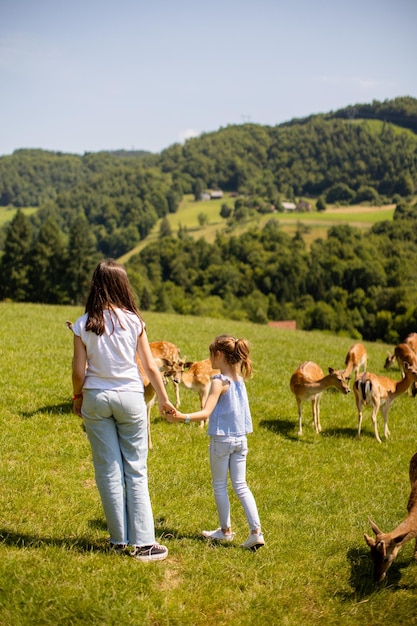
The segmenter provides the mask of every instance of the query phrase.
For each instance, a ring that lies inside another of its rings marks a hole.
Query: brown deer
[[[162,341],[150,342],[150,348],[154,359],[161,373],[165,386],[170,378],[172,380],[176,391],[177,401],[177,406],[179,406],[179,398],[178,389],[184,367],[184,360],[181,359],[179,350],[173,343]],[[156,394],[146,374],[137,354],[136,359],[143,382],[145,390],[145,400],[147,408],[148,442],[149,449],[153,448],[151,437],[151,422],[150,420],[152,408],[156,400]]]
[[[413,333],[408,334],[404,340],[401,345],[406,344],[417,356],[417,333],[413,332]],[[392,355],[388,350],[388,355],[385,362],[384,368],[388,370],[391,366],[392,367],[396,359],[395,350]],[[399,364],[400,370],[402,365]]]
[[[361,343],[356,343],[351,346],[346,356],[345,362],[346,368],[344,372],[345,378],[350,378],[353,371],[356,377],[359,375],[361,366],[365,372],[367,368],[367,361],[368,355],[365,346]]]
[[[356,404],[358,412],[358,438],[360,438],[362,419],[362,406],[367,405],[372,408],[372,419],[376,440],[381,444],[381,440],[378,433],[377,420],[377,414],[379,409],[384,419],[384,435],[387,440],[390,434],[388,427],[388,416],[389,410],[394,400],[400,395],[406,392],[412,382],[417,381],[417,367],[404,362],[404,367],[405,375],[399,382],[386,377],[367,372],[355,380],[354,387],[354,392]]]
[[[153,357],[161,372],[174,369],[177,373],[169,376],[174,385],[176,398],[176,407],[179,408],[180,404],[179,388],[180,378],[179,372],[183,371],[185,363],[185,359],[181,357],[179,348],[173,343],[166,341],[155,341],[149,343]]]
[[[401,343],[396,346],[393,355],[388,354],[384,367],[385,369],[389,369],[389,368],[396,359],[403,378],[404,376],[404,363],[406,362],[410,365],[417,365],[417,355],[414,351],[409,344]],[[417,384],[413,383],[411,386],[411,390],[413,397],[417,394]]]
[[[181,384],[186,388],[195,391],[199,394],[201,408],[203,408],[205,404],[210,388],[212,377],[216,374],[220,373],[220,370],[212,368],[210,359],[204,359],[206,360],[185,363],[184,368],[185,368],[181,375]],[[204,427],[207,420],[200,420],[200,427]]]
[[[411,492],[408,501],[407,507],[408,515],[395,529],[388,533],[383,533],[370,518],[369,520],[371,527],[376,536],[375,539],[364,533],[365,540],[371,551],[371,555],[374,565],[374,579],[378,582],[382,581],[385,577],[387,572],[404,544],[413,538],[417,538],[417,456],[417,452],[411,459],[409,467],[409,476],[411,487]],[[416,540],[414,551],[414,559],[417,560],[417,539]]]
[[[302,402],[311,399],[312,404],[313,424],[316,433],[321,432],[320,415],[320,401],[322,392],[330,387],[334,387],[339,391],[345,394],[350,392],[349,384],[345,377],[343,370],[335,370],[329,366],[329,374],[325,376],[320,366],[314,362],[310,361],[306,361],[299,366],[292,375],[290,381],[290,388],[296,399],[298,410],[298,435],[302,436]]]

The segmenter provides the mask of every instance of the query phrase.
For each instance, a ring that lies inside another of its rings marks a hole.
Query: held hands
[[[166,418],[168,422],[175,423],[184,422],[185,419],[187,415],[175,409],[174,410],[174,411],[170,413],[165,415]]]

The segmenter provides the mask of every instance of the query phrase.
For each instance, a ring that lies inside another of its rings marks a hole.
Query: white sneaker
[[[202,535],[206,538],[215,540],[226,541],[232,541],[234,537],[235,533],[231,533],[227,534],[223,533],[222,529],[218,527],[218,529],[211,531],[202,530]]]
[[[248,538],[240,547],[248,549],[254,551],[265,545],[265,543],[263,533],[253,534],[251,533]]]

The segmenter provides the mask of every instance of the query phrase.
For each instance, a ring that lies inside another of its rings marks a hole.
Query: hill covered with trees
[[[357,105],[335,112],[298,119],[273,127],[250,124],[230,126],[167,148],[159,154],[119,152],[90,153],[82,156],[36,150],[19,150],[9,156],[0,157],[0,207],[37,207],[30,219],[20,209],[0,237],[2,281],[0,299],[54,303],[83,302],[91,270],[99,257],[119,257],[145,239],[158,220],[176,211],[184,193],[193,193],[196,199],[205,188],[233,192],[236,198],[229,220],[238,219],[240,210],[250,206],[252,210],[282,210],[282,202],[302,197],[310,198],[313,205],[324,211],[327,203],[347,204],[396,202],[395,221],[377,225],[366,234],[348,226],[332,227],[326,240],[317,240],[308,251],[300,231],[292,238],[281,231],[273,215],[263,230],[251,229],[239,237],[219,234],[214,244],[193,240],[183,228],[176,237],[161,229],[159,240],[132,257],[126,266],[138,292],[142,308],[246,319],[263,323],[271,319],[297,318],[298,328],[319,328],[374,340],[396,341],[407,331],[417,329],[417,287],[414,279],[417,209],[412,199],[417,187],[417,100],[408,97],[367,105]]]

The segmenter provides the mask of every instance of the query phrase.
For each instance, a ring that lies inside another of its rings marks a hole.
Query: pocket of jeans
[[[221,458],[228,456],[229,456],[230,452],[230,442],[225,442],[215,441],[210,444],[212,446],[213,454],[218,457]]]

